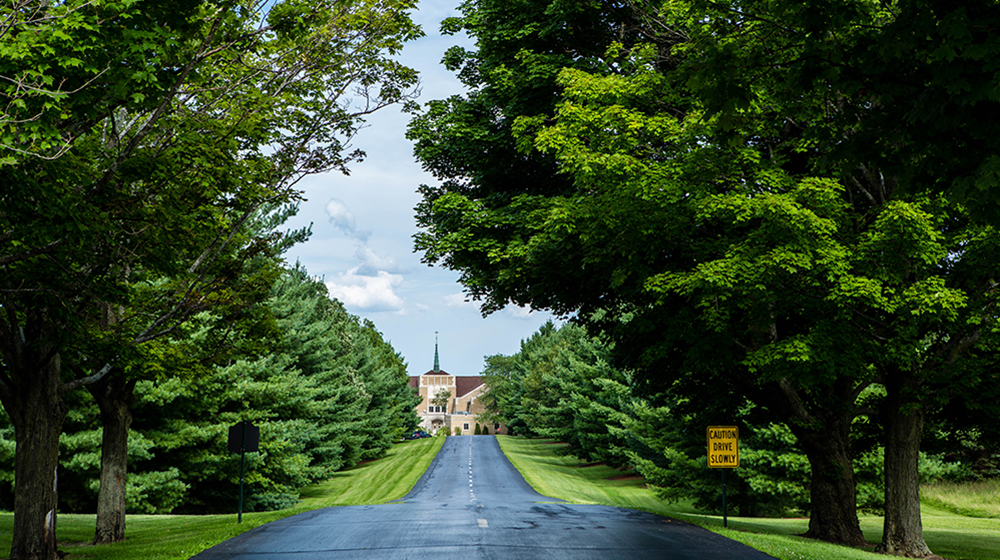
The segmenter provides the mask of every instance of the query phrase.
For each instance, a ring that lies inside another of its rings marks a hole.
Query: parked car
[[[433,437],[430,434],[422,430],[418,430],[404,439],[411,440]]]

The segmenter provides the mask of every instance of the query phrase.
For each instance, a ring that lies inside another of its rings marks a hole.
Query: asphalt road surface
[[[721,560],[764,560],[772,557],[699,527],[642,512],[604,506],[568,504],[536,493],[504,456],[493,436],[450,436],[432,464],[407,496],[397,502],[374,506],[333,507],[300,514],[261,526],[194,556],[191,560],[318,560],[377,559],[448,560],[493,559],[500,560],[571,559],[630,560],[634,559]]]

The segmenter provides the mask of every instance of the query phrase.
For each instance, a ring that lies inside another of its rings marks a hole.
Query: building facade
[[[417,406],[417,413],[420,418],[420,428],[430,433],[446,428],[453,434],[459,428],[463,435],[474,434],[478,424],[481,433],[496,434],[507,434],[506,428],[503,424],[493,423],[482,417],[486,414],[486,410],[480,399],[489,390],[479,376],[462,376],[454,375],[440,369],[437,341],[435,347],[434,368],[421,376],[410,376],[410,386],[414,388],[421,397],[421,402]]]

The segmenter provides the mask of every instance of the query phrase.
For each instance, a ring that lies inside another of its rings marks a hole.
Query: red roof
[[[456,397],[462,397],[484,384],[480,376],[456,376]]]

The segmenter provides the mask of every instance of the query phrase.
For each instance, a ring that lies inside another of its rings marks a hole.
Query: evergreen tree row
[[[785,423],[776,422],[764,411],[743,399],[737,408],[692,406],[690,401],[665,394],[643,397],[640,382],[612,366],[613,346],[589,334],[584,327],[571,323],[558,327],[549,322],[522,343],[520,351],[512,356],[489,356],[483,376],[490,390],[483,399],[494,418],[507,424],[515,435],[548,437],[567,443],[560,451],[587,461],[623,468],[632,467],[643,476],[661,498],[670,501],[685,500],[706,511],[721,512],[720,472],[708,468],[705,427],[723,417],[740,427],[740,468],[729,471],[726,496],[732,510],[743,516],[789,516],[809,514],[812,469],[799,441]],[[994,448],[993,461],[976,460],[976,432],[936,424],[938,431],[925,445],[938,453],[920,453],[919,472],[922,483],[994,474],[1000,455]],[[884,448],[870,432],[878,429],[861,423],[852,432],[858,509],[881,514],[885,498]],[[886,395],[873,391],[862,399],[876,402]]]
[[[207,313],[196,318],[176,336],[151,348],[133,368],[146,368],[134,387],[133,420],[128,437],[127,509],[129,513],[218,513],[235,511],[238,497],[240,458],[227,450],[228,427],[245,419],[260,427],[260,451],[247,454],[245,512],[286,508],[296,503],[300,487],[328,477],[334,472],[383,455],[406,432],[416,427],[416,396],[409,386],[405,362],[369,321],[350,315],[339,301],[330,298],[323,283],[298,266],[280,275],[267,302],[255,318],[221,334],[216,319]],[[88,393],[76,393],[60,443],[59,501],[62,512],[94,512],[96,507],[101,465],[102,422],[97,405]],[[14,430],[4,414],[0,431],[0,508],[13,508]]]

